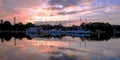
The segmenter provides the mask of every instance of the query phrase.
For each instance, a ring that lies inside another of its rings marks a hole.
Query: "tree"
[[[21,23],[18,23],[13,26],[13,30],[18,31],[24,31],[25,29],[25,25]]]
[[[12,25],[9,21],[5,21],[3,25],[2,26],[2,30],[7,31],[11,31],[12,29]]]
[[[35,25],[29,22],[29,23],[26,24],[26,28],[32,27],[36,26]]]
[[[106,31],[106,33],[112,33],[113,32],[113,28],[111,24],[107,23],[97,22],[93,22],[95,23],[89,23],[80,25],[84,28],[82,29],[87,29],[92,31],[95,32],[97,30]]]

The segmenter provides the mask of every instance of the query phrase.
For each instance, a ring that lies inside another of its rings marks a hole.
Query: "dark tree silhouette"
[[[25,29],[25,25],[22,24],[22,23],[18,23],[14,25],[13,28],[14,31],[24,31]]]
[[[2,26],[2,30],[7,31],[11,31],[12,29],[12,25],[9,21],[5,21],[3,25]]]
[[[94,32],[97,30],[106,31],[106,33],[113,33],[113,29],[112,25],[108,23],[97,22],[91,23],[92,22],[85,24],[86,23],[81,24],[82,29],[85,29],[90,30]]]
[[[29,22],[29,23],[26,24],[26,28],[32,27],[36,26],[35,25]]]

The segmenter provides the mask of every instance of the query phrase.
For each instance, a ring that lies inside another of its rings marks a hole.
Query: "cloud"
[[[106,7],[98,7],[94,8],[88,9],[75,11],[67,12],[60,12],[57,14],[64,15],[73,14],[80,13],[90,12],[88,13],[93,12],[94,12],[102,9]]]
[[[110,13],[108,12],[113,12],[119,10],[120,9],[120,5],[115,5],[117,6],[109,6],[104,9],[104,11]]]
[[[0,7],[4,6],[4,5],[1,0],[0,1]]]
[[[39,2],[42,2],[39,0],[35,0],[37,1],[31,0],[9,0],[11,1],[5,0],[1,0],[6,6],[7,7],[13,8],[14,7],[23,7],[21,8],[25,7],[23,8],[28,8],[32,6],[36,6],[40,4]]]
[[[81,4],[88,5],[86,6],[91,5],[92,1],[93,2],[97,0],[50,0],[49,3],[51,6],[59,5],[63,7],[61,8],[57,7],[53,7],[50,9],[61,9],[73,6],[79,6]]]
[[[72,17],[70,18],[74,18],[78,19],[74,16],[79,16],[77,15],[81,14],[85,16],[91,15],[91,16],[96,14],[105,15],[105,14],[107,15],[108,13],[108,16],[110,12],[112,16],[113,15],[120,15],[113,12],[118,11],[119,11],[120,7],[118,3],[120,1],[114,1],[113,4],[109,4],[114,0],[107,1],[99,0],[8,0],[10,1],[6,0],[0,0],[0,18],[3,19],[5,18],[7,20],[13,19],[14,16],[16,16],[19,21],[22,22],[23,20],[25,21],[29,20],[33,21],[32,20],[31,18],[35,16],[43,17],[52,16],[50,17],[55,16],[67,16],[65,15]],[[117,4],[119,6],[116,6],[116,2]]]
[[[81,0],[51,0],[49,1],[50,5],[62,5],[64,7],[68,7],[74,5],[78,5],[80,1]]]
[[[4,5],[4,7],[0,8],[5,11],[9,14],[17,13],[15,12],[17,11],[13,9],[16,8],[30,8],[34,6],[34,7],[40,4],[39,2],[38,4],[39,0],[34,1],[32,0],[9,0],[11,1],[5,0],[1,0]]]
[[[90,2],[94,0],[44,0],[46,1],[38,0],[34,1],[36,0],[9,0],[11,1],[5,0],[0,0],[1,5],[0,6],[4,6],[5,7],[0,7],[1,8],[0,11],[1,12],[3,13],[1,14],[0,15],[6,16],[19,14],[23,14],[26,15],[24,14],[28,15],[32,14],[31,12],[33,12],[33,14],[34,14],[33,10],[37,9],[36,13],[38,13],[40,15],[48,15],[49,12],[49,16],[50,15],[54,13],[56,16],[56,13],[60,11],[61,9],[61,12],[63,8],[71,7],[72,6],[76,6],[83,3],[84,1],[84,3],[87,2],[85,3]],[[60,10],[58,11],[52,11],[54,10]],[[76,12],[70,12],[71,14]],[[62,14],[62,12],[58,13],[61,14]],[[44,11],[48,11],[48,13],[46,12]],[[40,7],[39,8],[39,9],[36,8]],[[48,10],[45,9],[46,7],[47,9]],[[40,10],[41,8],[41,12]]]
[[[10,20],[15,16],[19,18],[17,19],[21,22],[24,20],[26,20],[26,17],[30,17],[29,18],[35,14],[33,13],[32,9],[37,9],[35,8],[40,7],[40,5],[44,4],[41,2],[45,2],[40,0],[33,1],[35,0],[8,0],[10,1],[6,0],[0,0],[0,18],[3,19]]]
[[[39,0],[33,1],[35,0],[8,0],[10,1],[6,0],[1,0],[2,4],[4,4],[3,8],[2,6],[1,9],[2,10],[3,10],[7,12],[7,16],[9,14],[13,14],[17,13],[16,7],[17,8],[22,9],[26,9],[24,10],[29,9],[34,9],[41,6],[43,3],[43,1]]]
[[[98,0],[81,0],[81,3],[89,7],[93,6],[93,4],[92,3]]]

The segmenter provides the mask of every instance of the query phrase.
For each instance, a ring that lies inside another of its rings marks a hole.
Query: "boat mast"
[[[69,28],[70,26],[70,17],[69,19]]]
[[[12,18],[14,19],[14,26],[16,23],[16,17]]]
[[[87,22],[87,16],[86,18],[86,24]]]
[[[80,20],[79,21],[81,26],[82,21],[81,14],[80,16]]]
[[[47,18],[46,20],[46,26],[47,24]]]

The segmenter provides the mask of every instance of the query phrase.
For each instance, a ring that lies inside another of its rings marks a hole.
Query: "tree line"
[[[108,23],[98,22],[91,22],[87,23],[83,23],[79,26],[81,26],[81,29],[86,29],[91,31],[94,32],[97,30],[105,31],[107,33],[112,33],[116,31],[120,32],[120,25],[112,25]]]
[[[100,22],[96,22],[82,23],[82,24],[78,26],[72,25],[74,26],[63,26],[62,24],[54,25],[47,24],[45,25],[46,24],[42,25],[36,25],[32,23],[29,22],[25,24],[20,23],[22,22],[18,23],[17,23],[13,25],[8,21],[4,21],[4,23],[2,19],[0,25],[0,31],[24,31],[28,28],[33,27],[40,27],[44,30],[53,30],[51,29],[62,30],[66,31],[71,30],[69,31],[74,30],[89,30],[93,32],[95,32],[97,30],[106,31],[104,32],[110,33],[115,31],[113,30],[118,31],[120,32],[120,25],[112,25],[108,23]]]
[[[0,25],[0,31],[25,31],[27,28],[32,27],[35,25],[31,23],[23,24],[20,22],[21,23],[17,23],[13,25],[8,21],[4,21],[4,23],[2,19]]]

